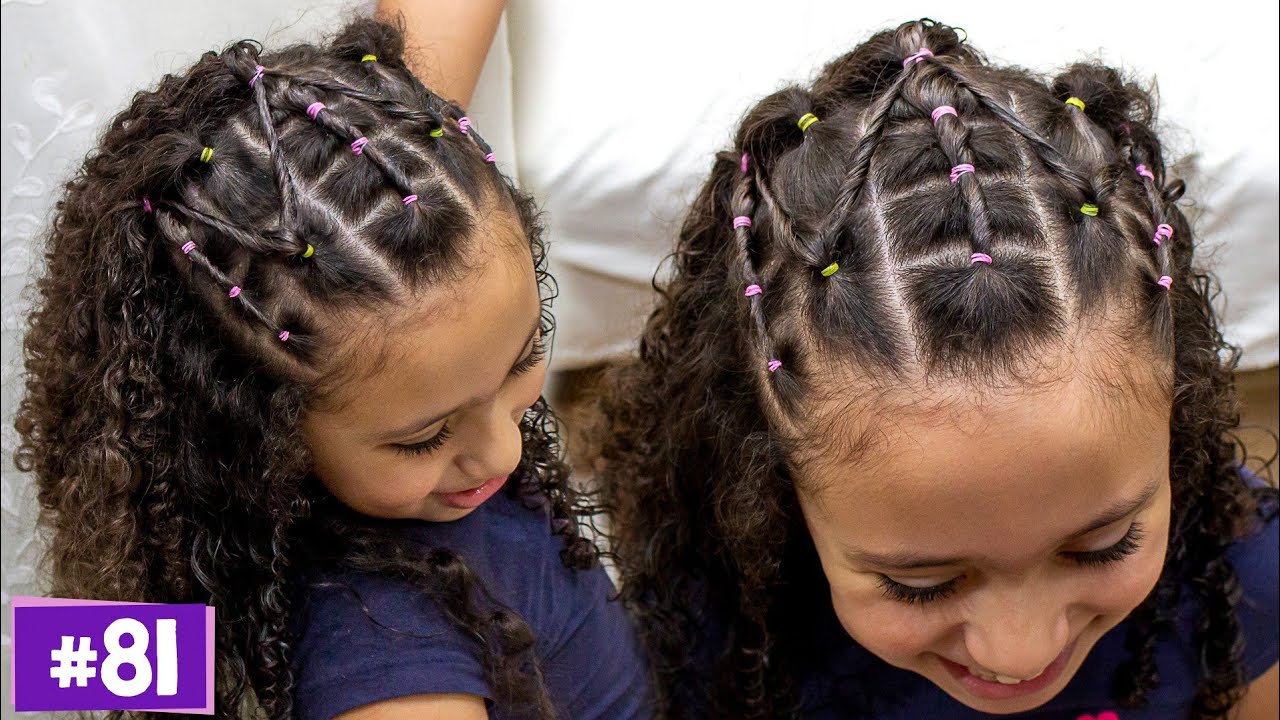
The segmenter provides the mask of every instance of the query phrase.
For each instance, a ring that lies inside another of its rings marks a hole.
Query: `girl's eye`
[[[884,575],[879,575],[879,584],[886,597],[893,600],[910,604],[925,604],[946,599],[955,593],[962,576],[957,577],[940,584],[926,587],[917,587],[900,583]]]
[[[541,332],[534,339],[530,353],[514,367],[512,369],[512,374],[518,375],[526,373],[537,367],[545,357],[546,349]]]
[[[394,446],[397,452],[406,455],[416,456],[431,453],[438,449],[451,437],[452,432],[446,423],[433,437],[416,443]]]
[[[1130,527],[1127,533],[1117,542],[1111,546],[1098,551],[1076,552],[1067,552],[1061,553],[1064,557],[1080,565],[1089,566],[1099,566],[1118,562],[1132,555],[1140,548],[1144,534],[1142,526],[1136,520]]]

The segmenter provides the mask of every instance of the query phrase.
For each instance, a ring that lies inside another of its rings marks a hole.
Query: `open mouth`
[[[941,662],[966,690],[975,696],[989,700],[1004,700],[1032,695],[1055,683],[1061,676],[1073,654],[1076,642],[1072,640],[1054,660],[1037,675],[1031,678],[1018,678],[992,673],[980,668],[970,667],[953,662],[944,658],[940,658]]]

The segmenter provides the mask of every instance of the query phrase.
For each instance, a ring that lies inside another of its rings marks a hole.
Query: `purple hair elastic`
[[[921,47],[917,52],[907,57],[903,61],[903,68],[905,69],[912,64],[917,64],[926,58],[934,56],[934,53],[926,47]]]
[[[1172,277],[1167,275],[1163,275],[1157,280],[1157,284],[1158,284],[1167,290],[1171,288],[1173,281]]]
[[[251,88],[254,87],[257,81],[262,78],[265,72],[265,68],[258,64],[255,68],[255,73],[251,78],[248,83]]]
[[[744,293],[745,297],[750,297],[762,294],[762,289],[760,285],[756,284],[749,284],[746,288]]]
[[[750,217],[744,216],[736,216],[733,221],[733,228],[752,227],[752,221]]]
[[[496,155],[492,152],[488,152],[484,158],[486,162],[491,164],[496,162]]]
[[[411,194],[404,197],[402,200],[403,205],[406,206],[416,202],[418,200],[418,196],[415,194]]]
[[[768,362],[767,367],[768,371],[772,373],[776,372],[783,364],[780,360],[773,359]]]
[[[149,214],[153,212],[153,208],[147,196],[143,196],[142,201],[142,205],[144,212]]]
[[[471,124],[471,120],[466,116],[462,116],[458,121],[458,126],[460,130],[464,135],[468,134],[469,128]]]
[[[191,251],[195,249],[196,245],[193,241],[189,241],[183,245],[181,249],[184,255],[189,255]]]
[[[306,112],[311,119],[315,120],[318,114],[321,110],[326,108],[325,104],[321,102],[313,102],[307,107]]]
[[[946,116],[944,115],[958,116],[956,109],[954,107],[947,105],[942,105],[934,109],[931,114],[931,118],[934,125],[937,125],[941,117]]]
[[[970,174],[975,172],[975,168],[972,164],[966,163],[962,163],[953,167],[950,173],[950,180],[952,184],[957,183],[960,177],[965,174]]]
[[[992,264],[992,257],[986,253],[976,252],[971,254],[970,261],[971,259],[971,265],[981,263],[989,265]]]
[[[278,335],[279,340],[282,342],[287,342],[290,336],[290,332],[286,330],[282,330]]]
[[[228,294],[229,298],[234,298],[238,297],[241,293],[241,288],[238,286],[233,286],[230,290]]]
[[[1154,174],[1143,164],[1138,164],[1135,169],[1137,174],[1150,180],[1154,182],[1155,178]]]
[[[350,146],[353,153],[358,156],[362,155],[363,149],[369,142],[367,138],[362,136],[353,141]]]
[[[748,172],[748,168],[749,156],[747,153],[743,153],[740,160],[740,165],[741,171],[744,175]]]

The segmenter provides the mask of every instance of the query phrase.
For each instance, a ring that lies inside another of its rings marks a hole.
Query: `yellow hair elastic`
[[[434,138],[438,138],[443,136],[444,132],[442,128],[437,128],[430,130],[429,135]]]
[[[207,146],[203,148],[199,158],[201,162],[209,163],[214,154],[214,149]]]
[[[817,116],[812,113],[806,113],[799,118],[797,122],[798,127],[800,128],[802,132],[806,132],[808,128],[819,120]]]
[[[361,62],[377,62],[377,56],[373,54],[366,54],[361,58]]]
[[[840,267],[837,262],[833,262],[821,271],[822,276],[826,277],[830,277],[836,273]]]
[[[1078,98],[1073,96],[1065,100],[1065,104],[1077,107],[1082,113],[1085,109],[1086,105],[1083,101]]]
[[[306,249],[302,255],[303,258],[310,258],[314,253],[314,248],[309,242],[306,246]]]
[[[1086,203],[1079,208],[1081,213],[1095,218],[1098,215],[1099,209],[1097,205]]]

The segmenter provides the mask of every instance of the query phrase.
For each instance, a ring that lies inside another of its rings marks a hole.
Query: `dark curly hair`
[[[363,572],[391,574],[440,603],[463,634],[472,638],[496,698],[545,719],[554,715],[533,654],[532,631],[520,617],[492,601],[459,555],[444,549],[414,552],[390,524],[359,517],[329,496],[312,476],[299,418],[340,386],[348,358],[334,355],[339,343],[318,321],[334,310],[391,308],[409,292],[461,276],[470,232],[496,208],[518,220],[531,245],[543,302],[543,332],[550,333],[553,285],[545,270],[542,230],[533,202],[495,169],[491,152],[458,107],[432,94],[406,69],[401,28],[395,25],[362,18],[322,45],[300,45],[269,53],[248,40],[202,56],[186,73],[168,76],[115,117],[57,205],[25,342],[26,392],[17,415],[17,467],[34,473],[51,544],[46,558],[55,595],[123,601],[207,603],[218,607],[217,706],[221,716],[293,716],[290,622],[303,568],[324,562]],[[585,569],[597,561],[596,547],[580,534],[591,497],[571,489],[559,446],[557,421],[541,398],[522,419],[523,454],[507,492],[548,508],[566,566]]]
[[[916,372],[943,379],[1017,377],[1019,358],[1052,349],[1077,322],[1115,311],[1128,343],[1170,359],[1172,532],[1164,573],[1152,595],[1131,615],[1130,657],[1115,677],[1114,696],[1126,706],[1140,706],[1158,681],[1154,643],[1169,632],[1184,587],[1201,607],[1194,638],[1203,673],[1194,703],[1194,718],[1222,717],[1242,693],[1241,632],[1234,607],[1241,588],[1223,552],[1242,532],[1257,503],[1239,473],[1231,431],[1239,421],[1232,376],[1237,351],[1223,341],[1212,306],[1213,281],[1193,264],[1193,231],[1177,205],[1184,183],[1167,178],[1150,94],[1107,67],[1078,63],[1048,82],[1023,70],[993,67],[952,28],[925,19],[883,32],[827,65],[810,87],[786,87],[749,110],[729,151],[720,153],[683,226],[658,303],[642,336],[638,357],[618,365],[604,385],[597,465],[604,503],[610,510],[623,598],[636,612],[655,666],[665,714],[681,718],[706,705],[709,683],[711,716],[739,720],[797,716],[797,684],[807,649],[798,640],[813,616],[805,604],[829,595],[800,512],[789,461],[798,443],[790,434],[828,358],[845,357],[890,383]],[[708,631],[708,617],[723,621],[723,627]]]

